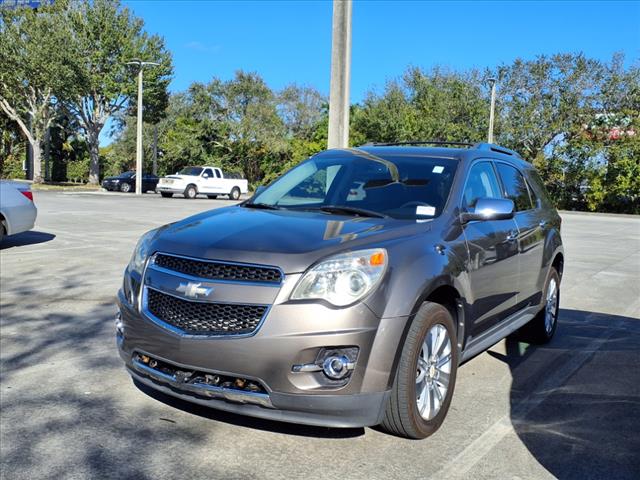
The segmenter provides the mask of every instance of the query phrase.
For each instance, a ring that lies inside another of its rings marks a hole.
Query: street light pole
[[[150,62],[145,62],[137,60],[126,63],[132,65],[138,65],[139,69],[138,74],[138,87],[137,110],[137,129],[136,152],[136,189],[135,191],[136,195],[142,195],[143,162],[143,145],[142,138],[143,116],[143,70],[145,66],[150,65],[158,66],[160,63]]]
[[[493,143],[494,139],[494,134],[493,136],[494,128],[495,102],[496,92],[496,88],[497,78],[489,78],[488,81],[491,85],[491,96],[490,113],[489,124],[488,139],[488,143]]]
[[[328,142],[328,148],[348,148],[349,136],[349,96],[351,53],[351,32],[352,0],[333,0],[332,36],[332,50],[329,113]]]

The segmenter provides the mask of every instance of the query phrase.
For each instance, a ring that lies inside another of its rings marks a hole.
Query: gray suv
[[[118,297],[117,346],[134,381],[169,395],[214,408],[269,419],[332,427],[382,426],[388,433],[422,439],[437,430],[449,409],[459,365],[515,332],[528,342],[548,342],[556,331],[560,284],[564,260],[559,217],[534,169],[514,152],[492,144],[419,145],[414,143],[376,145],[323,151],[300,164],[241,204],[202,213],[143,234],[128,265]]]

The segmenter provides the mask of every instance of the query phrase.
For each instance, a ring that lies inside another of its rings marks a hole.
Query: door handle
[[[507,236],[507,238],[506,236],[507,241],[512,241],[517,239],[518,237],[518,233],[520,233],[516,230],[511,230]]]

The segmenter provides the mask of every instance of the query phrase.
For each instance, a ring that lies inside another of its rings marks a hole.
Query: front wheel
[[[233,200],[238,200],[240,197],[241,193],[239,188],[238,187],[234,187],[231,191],[229,195],[229,198]]]
[[[190,199],[195,199],[197,195],[197,190],[195,186],[194,185],[190,185],[185,189],[184,194],[185,198]]]
[[[127,183],[122,183],[120,186],[120,191],[124,193],[126,193],[130,192],[131,188],[131,185]]]
[[[386,407],[382,428],[391,433],[399,436],[416,439],[424,438],[434,433],[441,425],[449,408],[454,389],[458,363],[458,351],[456,343],[455,323],[449,311],[441,305],[426,301],[415,316],[405,341],[389,401]]]

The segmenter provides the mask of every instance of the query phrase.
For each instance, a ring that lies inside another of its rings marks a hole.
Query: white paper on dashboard
[[[432,172],[433,173],[442,174],[444,170],[444,166],[434,166]]]
[[[435,207],[431,206],[417,206],[416,209],[416,214],[419,215],[426,215],[431,216],[435,215]]]

